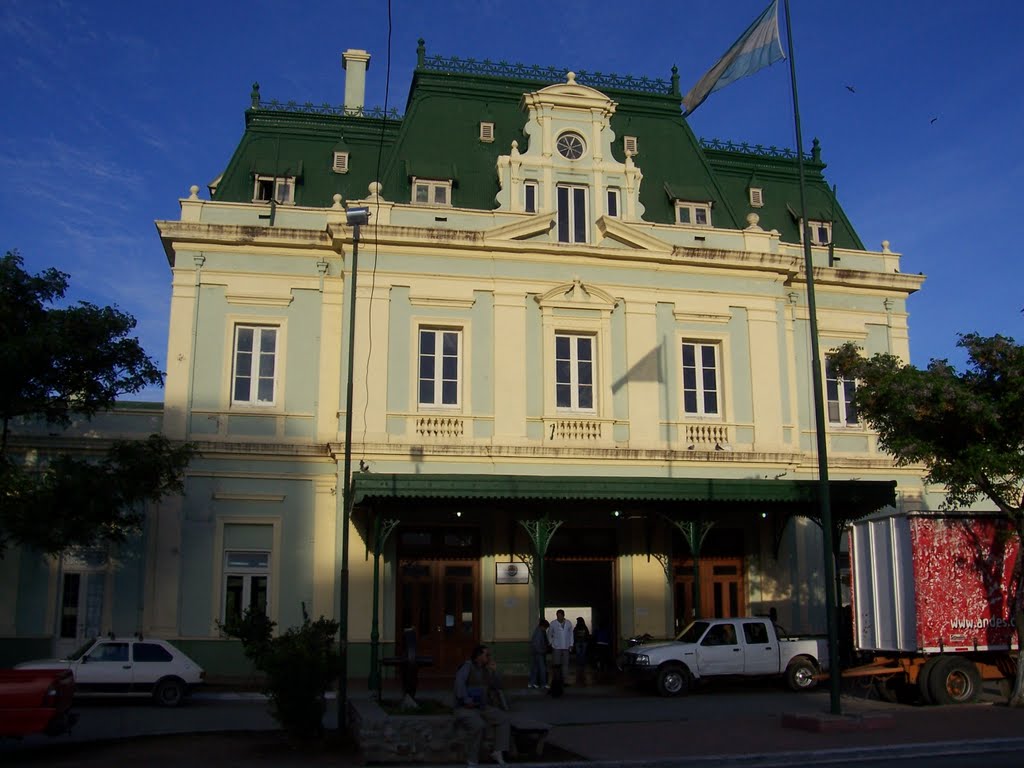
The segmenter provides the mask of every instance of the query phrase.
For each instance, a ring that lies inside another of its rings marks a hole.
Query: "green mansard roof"
[[[411,177],[453,180],[452,203],[459,208],[494,210],[499,189],[496,165],[499,156],[508,154],[514,139],[525,153],[528,143],[523,95],[565,80],[564,70],[426,56],[421,44],[404,115],[374,110],[263,101],[255,85],[243,136],[215,190],[213,200],[247,202],[253,199],[254,175],[296,177],[295,203],[302,206],[329,207],[336,193],[347,199],[364,199],[369,184],[377,179],[379,162],[383,198],[403,203],[411,199]],[[577,80],[604,93],[618,104],[610,122],[616,138],[611,150],[616,161],[625,161],[622,136],[637,136],[640,153],[633,159],[644,175],[639,192],[646,222],[670,224],[675,222],[675,200],[712,201],[714,227],[736,229],[746,227],[746,214],[755,210],[764,229],[777,229],[785,242],[798,242],[800,205],[796,157],[791,151],[697,140],[681,112],[677,76],[668,81],[577,72]],[[833,221],[833,240],[838,248],[864,248],[824,178],[818,145],[805,163],[809,220]],[[335,151],[349,152],[349,172],[340,175],[331,169]],[[494,141],[487,144],[478,140],[481,120],[494,123]],[[750,186],[763,190],[764,206],[752,209],[749,197]]]

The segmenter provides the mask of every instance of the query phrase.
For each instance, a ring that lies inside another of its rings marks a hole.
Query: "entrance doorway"
[[[677,561],[674,570],[675,631],[679,631],[696,618],[733,618],[745,615],[743,561],[742,557],[712,557],[699,560],[700,606],[699,617],[696,610],[694,567],[693,560]]]
[[[61,583],[60,606],[55,643],[55,655],[59,658],[65,658],[84,643],[88,639],[96,637],[101,633],[101,624],[106,574],[102,572],[74,571],[66,571],[62,574]]]
[[[590,560],[549,560],[545,561],[545,614],[553,615],[558,608],[566,610],[566,619],[574,624],[579,615],[584,616],[593,637],[598,628],[606,629],[608,637],[613,643],[618,634],[615,618],[615,594],[614,561],[610,559]]]
[[[479,537],[476,529],[454,528],[400,530],[398,538],[398,585],[396,605],[397,626],[395,636],[401,642],[405,628],[415,628],[417,637],[417,655],[433,657],[434,665],[420,670],[423,676],[451,676],[479,642]]]
[[[436,561],[429,562],[402,563],[400,567],[398,603],[399,633],[410,627],[416,628],[418,642],[417,655],[431,656],[434,660],[434,666],[421,671],[425,675],[452,675],[461,662],[468,658],[479,637],[477,602],[477,564],[460,561]]]

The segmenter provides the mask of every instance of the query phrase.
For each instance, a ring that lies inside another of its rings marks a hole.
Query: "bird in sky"
[[[845,85],[846,89],[852,93],[856,93],[855,89],[854,87],[850,85]]]
[[[937,115],[936,117],[931,118],[930,123],[930,124],[934,124],[938,119]]]

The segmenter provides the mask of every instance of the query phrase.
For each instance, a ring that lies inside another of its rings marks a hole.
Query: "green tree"
[[[260,611],[246,610],[240,622],[219,626],[223,632],[242,641],[245,654],[257,669],[265,674],[265,690],[270,699],[272,714],[292,739],[307,739],[322,735],[327,692],[341,672],[341,657],[335,640],[339,623],[322,616],[311,622],[303,602],[302,607],[303,623],[277,636],[272,635],[276,624]]]
[[[880,445],[895,458],[898,465],[923,464],[927,482],[945,486],[944,508],[964,508],[986,498],[1010,519],[1019,545],[1024,543],[1024,348],[1009,337],[963,334],[957,344],[967,352],[966,370],[958,371],[944,359],[934,360],[923,370],[902,362],[897,356],[882,354],[864,359],[855,345],[849,342],[828,356],[838,375],[858,382],[854,402],[860,416],[878,433]],[[1024,648],[1024,570],[1018,565],[1014,612],[1019,646]],[[1018,664],[1017,678],[1009,703],[1024,707],[1024,664]]]
[[[189,445],[175,445],[158,434],[141,441],[113,442],[102,456],[80,457],[64,453],[46,454],[42,462],[28,462],[11,434],[12,424],[37,420],[67,428],[75,417],[89,417],[112,406],[118,396],[163,383],[162,373],[131,334],[137,324],[132,316],[110,307],[101,307],[85,302],[62,306],[70,276],[52,268],[35,275],[26,272],[18,252],[7,252],[0,260],[0,387],[0,557],[10,544],[28,546],[51,554],[72,546],[120,541],[140,527],[143,503],[180,490],[183,472],[194,451]]]

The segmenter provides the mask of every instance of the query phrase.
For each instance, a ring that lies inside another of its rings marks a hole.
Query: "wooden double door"
[[[399,640],[399,652],[405,652],[401,645],[406,628],[416,629],[417,655],[433,657],[433,665],[422,669],[420,674],[426,676],[440,675],[451,676],[462,661],[468,658],[472,648],[480,641],[479,623],[478,562],[474,560],[399,560],[397,610],[398,623],[396,636]]]
[[[698,612],[697,590],[694,575],[694,564],[692,560],[676,561],[674,571],[675,628],[677,632],[696,618],[712,617],[719,618],[733,618],[743,616],[746,610],[744,601],[745,587],[742,557],[709,557],[698,560],[700,595]]]

